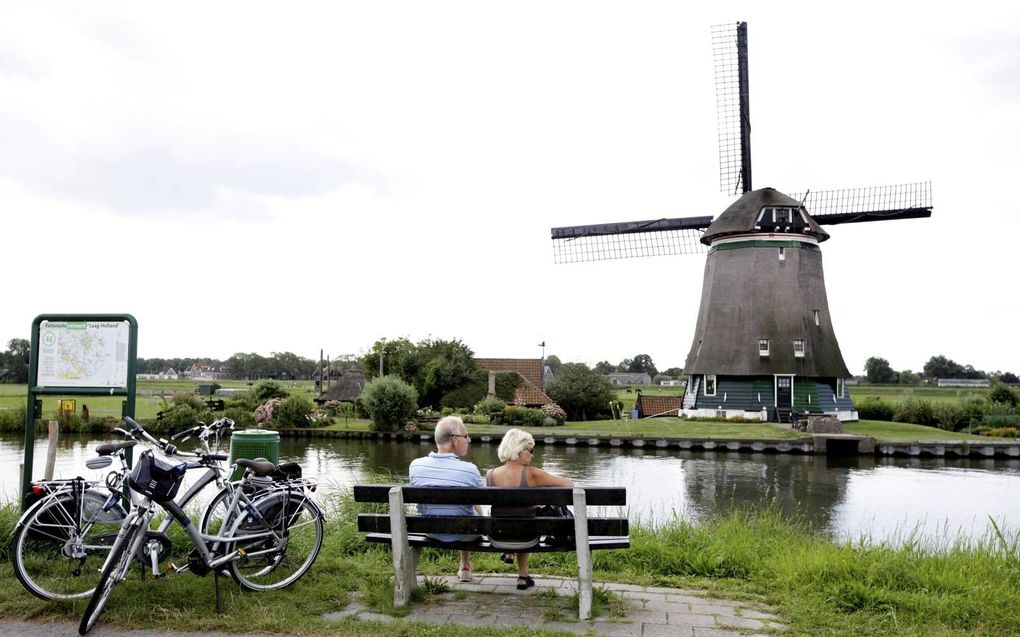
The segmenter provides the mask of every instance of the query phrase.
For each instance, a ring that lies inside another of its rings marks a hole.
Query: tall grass
[[[834,542],[802,521],[785,517],[774,508],[758,512],[740,511],[696,525],[679,518],[663,526],[632,524],[630,550],[595,552],[595,581],[709,589],[717,595],[759,600],[772,606],[789,626],[789,635],[1003,636],[1020,634],[1020,534],[995,527],[989,538],[968,542],[948,540],[938,549],[907,541],[901,545],[858,542],[851,544]],[[308,575],[289,590],[260,594],[246,593],[224,580],[225,613],[213,611],[211,577],[176,576],[155,582],[128,581],[116,589],[104,618],[128,626],[160,627],[181,630],[238,630],[290,633],[333,634],[339,629],[320,615],[346,607],[356,597],[379,612],[402,615],[392,608],[391,561],[387,548],[367,545],[356,527],[356,513],[377,506],[355,504],[349,494],[341,494],[325,503],[327,514],[326,540],[318,561]],[[35,599],[16,586],[5,558],[0,577],[10,584],[0,591],[0,615],[19,618],[46,617],[77,619],[83,604],[48,604]],[[530,565],[533,575],[577,576],[574,554],[534,554]],[[426,550],[418,572],[429,577],[455,573],[457,559],[453,551]],[[476,572],[510,573],[514,567],[503,565],[493,553],[472,556]],[[347,632],[364,635],[404,635],[407,627],[358,623]],[[12,505],[0,510],[0,534],[7,539],[18,514]],[[463,627],[428,627],[435,635],[466,635]],[[186,542],[174,535],[175,549],[186,555]],[[472,630],[471,635],[490,634]]]

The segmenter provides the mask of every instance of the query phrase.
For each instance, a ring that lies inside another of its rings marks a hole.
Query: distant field
[[[865,398],[880,399],[896,403],[912,398],[921,399],[935,403],[960,403],[973,399],[980,399],[985,397],[991,389],[985,388],[961,388],[939,387],[921,385],[915,386],[885,385],[855,385],[848,387],[851,398],[855,400],[860,400]]]
[[[168,401],[176,393],[197,393],[200,382],[204,384],[211,381],[173,380],[139,380],[137,385],[135,417],[141,419],[154,419],[157,413],[164,408],[164,396]],[[47,419],[56,417],[58,406],[58,401],[62,399],[74,399],[76,403],[76,410],[80,415],[83,404],[87,405],[92,418],[110,417],[121,418],[123,397],[118,396],[46,396],[42,397],[43,407],[43,418]],[[25,407],[27,399],[27,385],[0,384],[0,411],[7,411]],[[314,391],[314,381],[282,381],[281,384],[292,393],[303,393],[311,395]],[[216,382],[224,388],[248,388],[254,385],[256,381],[221,380]]]

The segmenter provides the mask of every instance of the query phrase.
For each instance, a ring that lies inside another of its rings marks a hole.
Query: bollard
[[[55,466],[55,462],[57,450],[57,445],[59,434],[59,423],[52,420],[48,422],[48,445],[46,462],[44,476],[44,480],[52,480]]]

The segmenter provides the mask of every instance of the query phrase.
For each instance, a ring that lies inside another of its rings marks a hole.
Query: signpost
[[[37,316],[32,325],[25,436],[25,456],[22,480],[22,503],[31,486],[34,453],[35,421],[42,416],[42,402],[39,397],[45,395],[124,396],[121,415],[133,417],[135,412],[137,341],[137,321],[129,314],[55,314]],[[69,401],[71,411],[75,409],[73,400],[60,402],[62,407]]]

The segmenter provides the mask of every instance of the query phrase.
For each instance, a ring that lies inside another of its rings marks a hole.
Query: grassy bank
[[[632,549],[595,553],[595,577],[597,581],[706,588],[718,595],[762,600],[774,607],[793,635],[999,636],[1020,634],[1020,565],[1016,536],[954,547],[937,552],[909,544],[903,547],[836,544],[803,525],[767,511],[755,514],[736,514],[696,527],[681,520],[662,528],[632,528]],[[201,631],[206,630],[380,636],[431,634],[439,636],[507,635],[505,628],[466,628],[454,626],[414,626],[349,622],[338,624],[320,619],[323,613],[343,609],[355,594],[380,612],[400,615],[391,606],[390,551],[366,544],[355,528],[355,505],[347,497],[326,503],[329,514],[325,546],[312,572],[289,590],[259,594],[244,592],[231,582],[223,581],[225,613],[214,612],[213,579],[182,575],[153,582],[131,579],[115,589],[102,621],[128,627]],[[41,621],[53,618],[78,620],[85,603],[46,603],[33,597],[17,586],[6,558],[0,572],[7,585],[0,590],[0,616]],[[573,554],[539,554],[532,557],[533,574],[576,576]],[[437,575],[455,572],[453,553],[427,550],[420,566],[421,574]],[[472,559],[477,572],[511,572],[492,554],[478,554]],[[0,533],[7,537],[17,515],[11,507],[0,510]],[[176,560],[184,559],[184,542],[175,534]],[[428,603],[427,592],[417,602]]]

